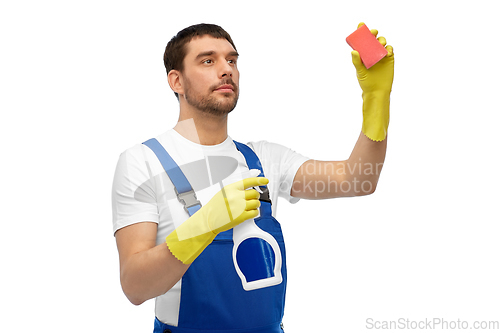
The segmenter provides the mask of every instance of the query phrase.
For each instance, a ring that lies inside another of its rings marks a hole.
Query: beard
[[[219,83],[209,88],[209,94],[203,95],[192,91],[190,82],[186,80],[187,85],[185,87],[185,98],[188,104],[205,113],[216,116],[223,116],[229,114],[236,106],[239,95],[239,89],[231,78],[223,80]],[[214,90],[224,84],[229,84],[233,86],[233,93],[217,93],[218,97],[213,94]]]

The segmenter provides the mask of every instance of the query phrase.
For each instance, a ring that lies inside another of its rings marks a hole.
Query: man
[[[156,138],[180,167],[192,186],[201,207],[195,214],[188,213],[177,199],[179,195],[154,152],[142,143],[121,153],[113,184],[113,223],[120,260],[120,273],[122,288],[130,301],[137,305],[156,297],[155,332],[234,331],[243,332],[282,332],[283,301],[286,278],[278,285],[247,291],[235,283],[237,276],[232,266],[232,259],[223,254],[213,254],[214,248],[230,240],[232,230],[242,222],[257,217],[263,198],[253,187],[268,186],[273,215],[279,196],[293,203],[301,199],[318,199],[366,195],[374,193],[385,155],[387,142],[386,137],[389,115],[389,97],[392,85],[394,62],[392,47],[387,46],[388,55],[367,71],[357,51],[351,53],[363,94],[363,129],[349,159],[342,161],[320,161],[309,159],[283,146],[262,141],[249,143],[262,166],[266,178],[244,176],[248,161],[228,135],[227,126],[228,115],[236,106],[239,94],[238,52],[229,34],[216,25],[200,24],[181,30],[167,45],[164,58],[169,84],[179,101],[180,107],[179,121],[174,128]],[[282,244],[281,232],[277,223],[267,231]],[[386,40],[381,36],[378,41],[385,46]],[[261,126],[266,126],[265,120],[258,120]]]

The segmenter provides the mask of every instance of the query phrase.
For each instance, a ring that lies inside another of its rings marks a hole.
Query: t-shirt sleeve
[[[283,198],[292,203],[297,203],[300,199],[291,196],[290,193],[296,173],[302,164],[310,159],[282,145],[265,141],[260,141],[258,142],[249,143],[257,154],[263,166],[266,177],[276,179],[273,183],[274,187],[278,190],[278,196]]]
[[[143,145],[137,145],[122,153],[119,158],[115,171],[112,187],[112,206],[113,230],[114,234],[119,229],[138,222],[159,222],[159,217],[155,186],[148,162],[145,155]]]

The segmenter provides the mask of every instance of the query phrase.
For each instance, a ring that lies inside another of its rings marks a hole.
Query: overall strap
[[[259,177],[265,177],[261,162],[255,152],[251,148],[244,144],[233,140],[237,148],[243,155],[246,161],[247,165],[249,169],[256,169],[260,170]],[[261,206],[261,213],[263,209],[267,212],[271,212],[271,206],[272,204],[270,198],[269,191],[266,185],[260,186],[260,187],[263,192],[260,196]]]
[[[201,204],[197,199],[196,195],[191,185],[180,168],[160,143],[154,138],[152,138],[144,142],[143,144],[150,148],[154,152],[173,184],[175,192],[179,201],[184,204],[184,209],[190,216],[192,215],[201,208]]]
[[[242,153],[245,158],[247,165],[250,169],[256,169],[260,170],[261,173],[259,175],[260,177],[264,177],[264,174],[261,163],[258,157],[252,149],[246,145],[242,143],[233,140],[238,150]]]

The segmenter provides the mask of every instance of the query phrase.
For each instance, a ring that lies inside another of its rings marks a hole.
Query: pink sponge
[[[346,38],[347,43],[355,50],[359,52],[361,59],[363,63],[367,69],[371,67],[387,55],[387,51],[385,48],[376,38],[370,31],[366,25],[363,25],[360,27]]]

